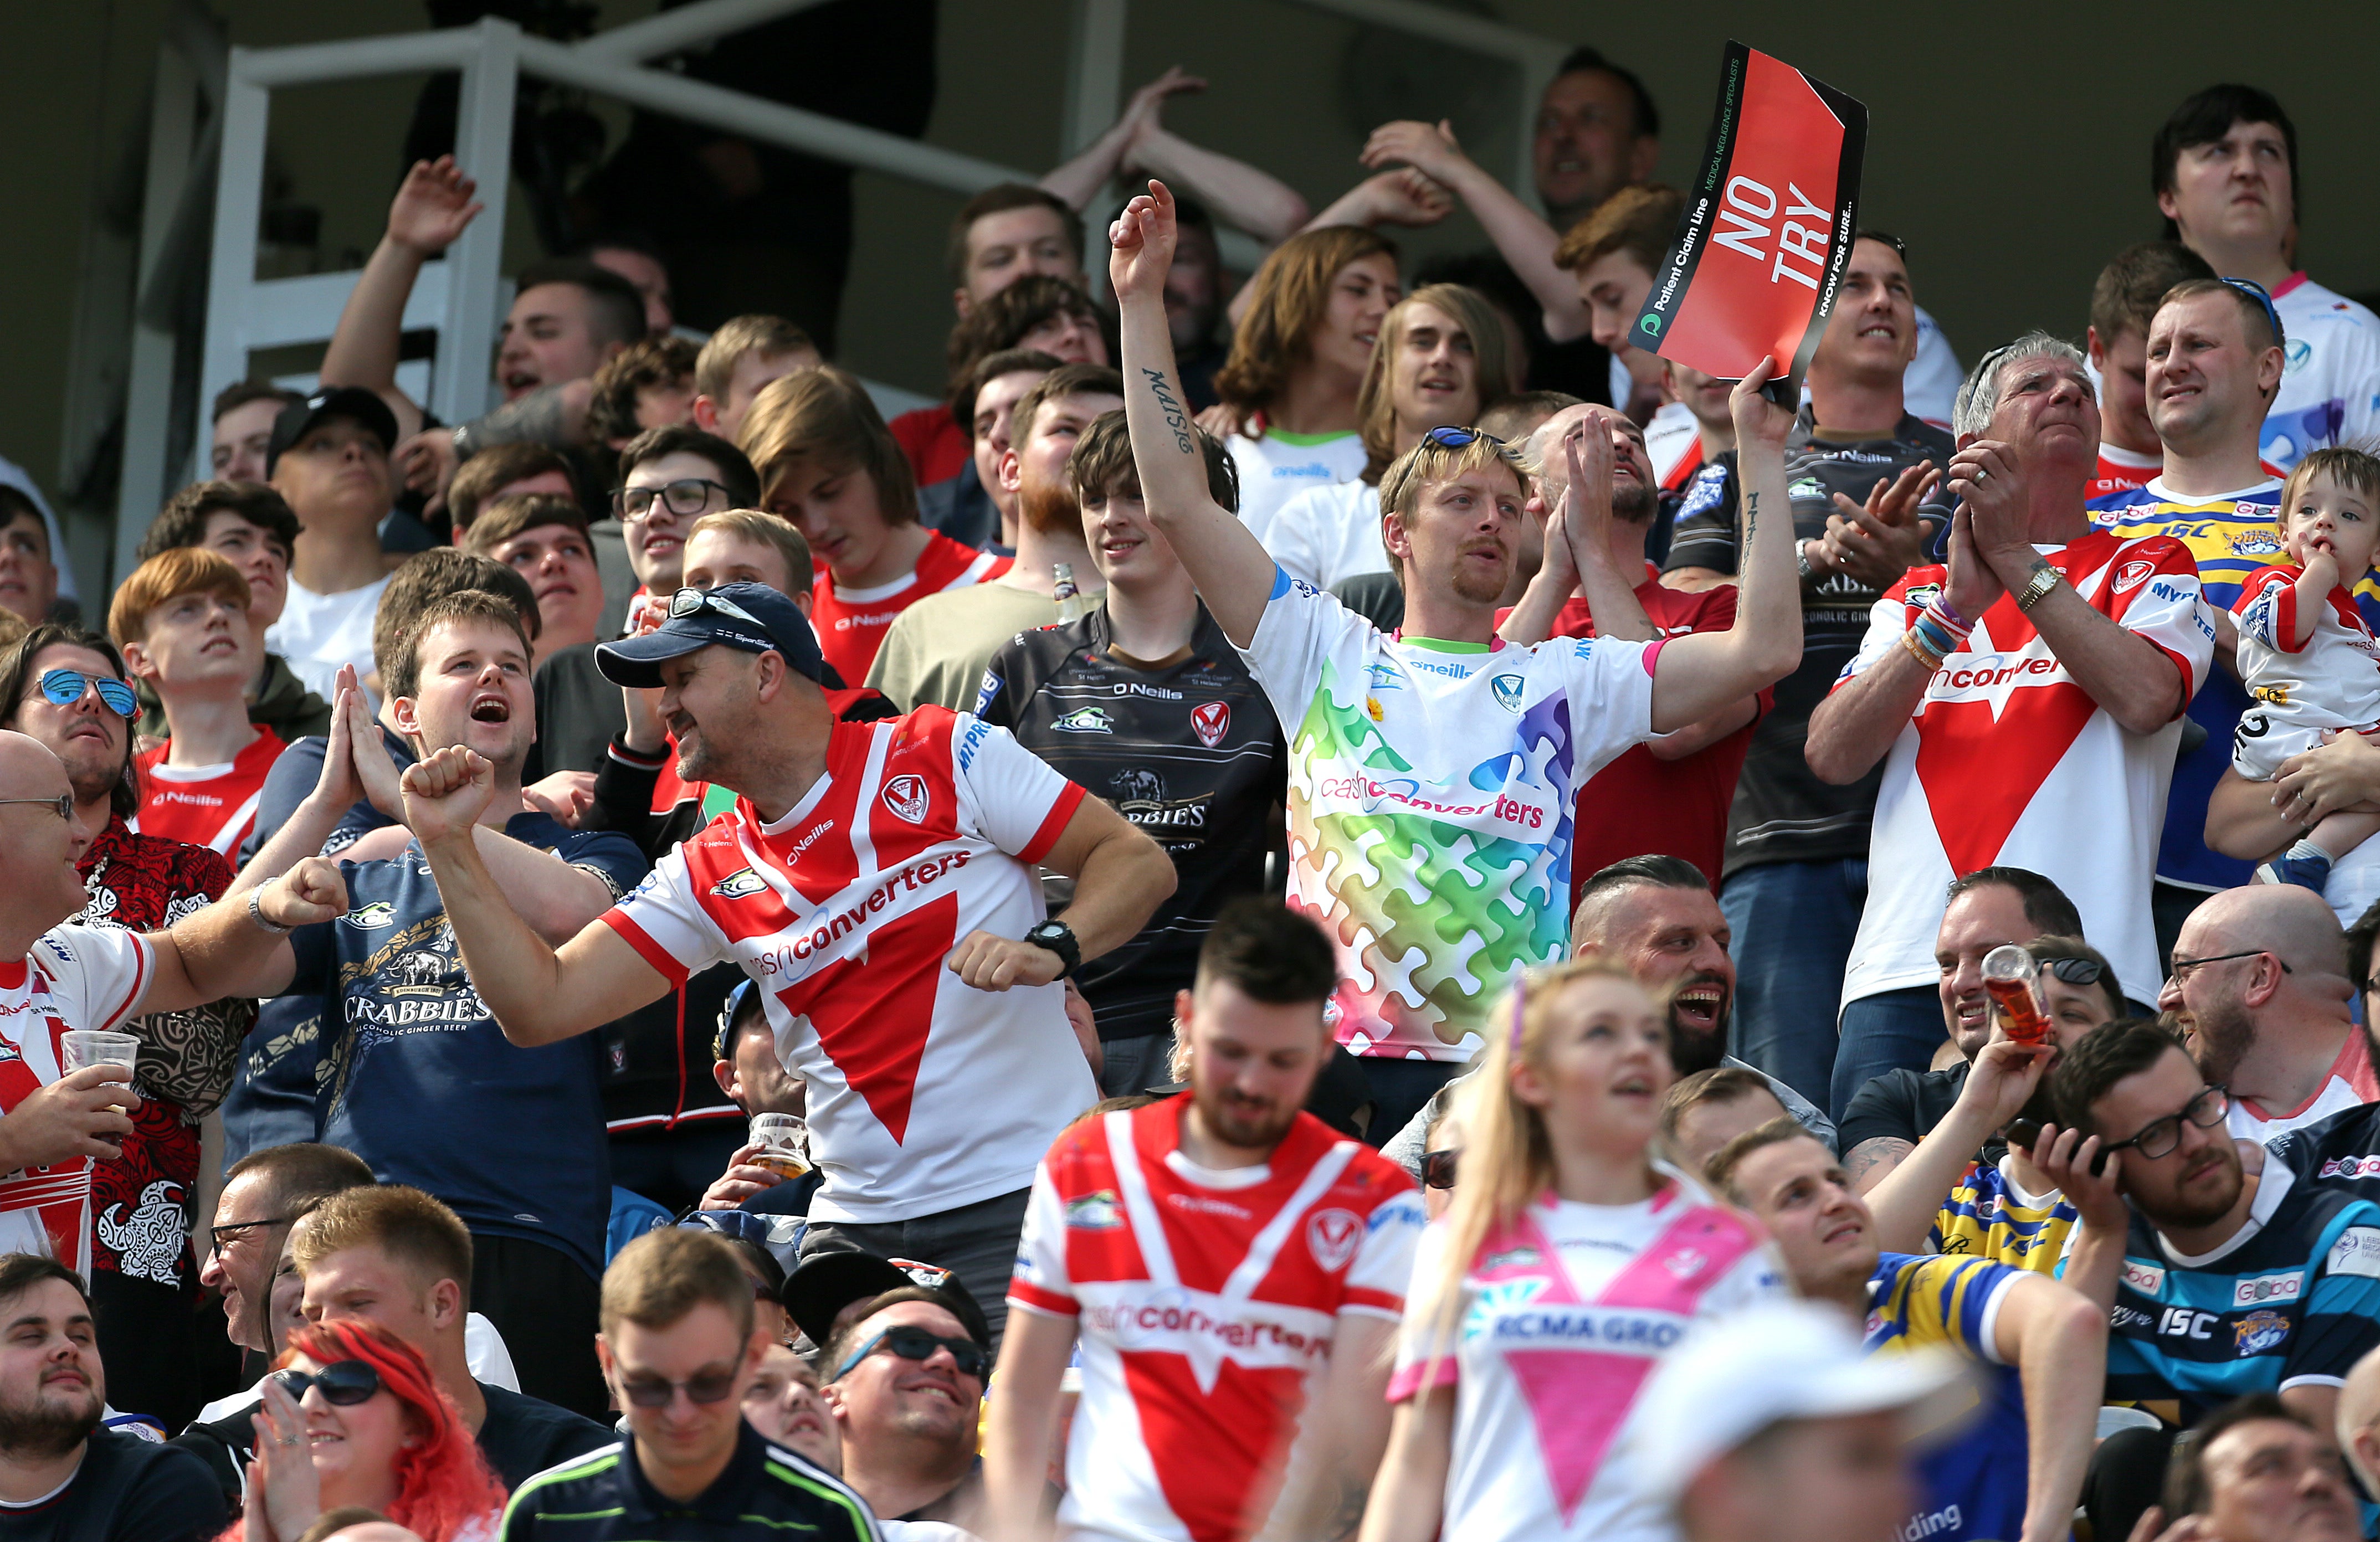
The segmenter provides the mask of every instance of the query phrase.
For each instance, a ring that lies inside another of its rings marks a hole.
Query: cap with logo
[[[814,1253],[806,1257],[786,1280],[780,1297],[789,1315],[814,1344],[823,1348],[838,1316],[848,1306],[894,1290],[916,1287],[933,1291],[974,1341],[988,1347],[991,1343],[988,1322],[972,1294],[953,1271],[906,1259],[890,1259],[853,1249]]]
[[[814,631],[798,607],[777,589],[758,583],[739,582],[707,590],[681,588],[670,598],[667,619],[654,631],[599,645],[595,654],[601,674],[614,684],[634,688],[658,688],[662,684],[660,663],[717,644],[753,653],[777,651],[794,670],[815,682],[823,680],[825,665]]]
[[[343,418],[356,422],[379,438],[384,454],[393,451],[400,435],[395,413],[375,392],[357,387],[332,387],[313,394],[284,408],[275,419],[267,443],[266,475],[271,476],[280,456],[322,423]]]
[[[1933,1444],[1955,1433],[1976,1402],[1965,1367],[1954,1354],[1928,1346],[1891,1355],[1867,1355],[1853,1324],[1836,1309],[1801,1301],[1776,1301],[1748,1308],[1698,1332],[1659,1364],[1637,1404],[1646,1462],[1642,1475],[1651,1491],[1673,1504],[1704,1470],[1775,1424],[1896,1411],[1904,1413],[1903,1434],[1912,1443]]]

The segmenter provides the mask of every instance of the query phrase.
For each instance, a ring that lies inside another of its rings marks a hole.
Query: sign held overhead
[[[1778,400],[1791,403],[1832,311],[1853,242],[1868,115],[1864,104],[1769,56],[1731,40],[1726,46],[1720,91],[1701,176],[1688,193],[1677,233],[1630,335],[1631,344],[1721,380],[1741,379],[1767,355],[1787,369],[1767,389]]]

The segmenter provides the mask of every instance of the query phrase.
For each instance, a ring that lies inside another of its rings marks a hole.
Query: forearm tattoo
[[[1181,453],[1187,455],[1195,453],[1187,415],[1169,386],[1162,371],[1143,368],[1141,371],[1150,383],[1150,387]]]
[[[1755,491],[1745,490],[1745,528],[1744,544],[1748,554],[1756,530],[1758,502],[1758,493]]]

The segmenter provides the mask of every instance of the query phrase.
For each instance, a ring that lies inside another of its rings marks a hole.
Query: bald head
[[[48,797],[72,791],[63,762],[43,744],[28,735],[14,730],[0,730],[0,797]]]
[[[392,1522],[375,1521],[347,1525],[323,1538],[322,1542],[422,1542],[417,1534]]]
[[[2201,958],[2252,949],[2270,950],[2298,974],[2346,975],[2346,941],[2344,932],[2329,905],[2316,892],[2292,884],[2255,884],[2220,892],[2208,898],[2186,921],[2175,950],[2181,957]]]
[[[2350,1372],[2338,1394],[2336,1409],[2336,1439],[2367,1490],[2374,1490],[2375,1481],[2380,1481],[2380,1350],[2374,1350],[2359,1360]]]

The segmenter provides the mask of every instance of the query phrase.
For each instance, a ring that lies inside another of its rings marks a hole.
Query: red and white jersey
[[[69,1030],[117,1031],[137,1008],[153,976],[152,946],[138,932],[69,924],[43,933],[25,958],[0,966],[0,1113],[12,1112],[26,1097],[63,1075],[63,1035]],[[85,1158],[0,1176],[0,1251],[47,1254],[89,1277],[91,1265],[92,1160]]]
[[[2334,585],[2316,616],[2311,636],[2301,645],[2295,640],[2299,618],[2297,585],[2303,569],[2277,565],[2260,569],[2246,580],[2232,609],[2239,633],[2238,665],[2242,680],[2257,704],[2249,710],[2267,730],[2285,728],[2367,730],[2380,723],[2380,645],[2356,602],[2350,585]]]
[[[1666,491],[1682,491],[1706,458],[1700,437],[1700,423],[1683,403],[1672,401],[1662,406],[1645,428],[1645,444],[1657,486]]]
[[[2236,1137],[2262,1142],[2352,1108],[2380,1100],[2380,1075],[2375,1075],[2365,1029],[2350,1026],[2340,1050],[2321,1087],[2299,1107],[2291,1110],[2275,1110],[2236,1094],[2231,1098],[2226,1128]]]
[[[1218,1172],[1191,1163],[1179,1149],[1185,1095],[1076,1124],[1057,1140],[1036,1176],[1009,1295],[1013,1306],[1079,1319],[1082,1393],[1069,1436],[1060,1536],[1160,1542],[1224,1542],[1257,1535],[1288,1477],[1311,1460],[1314,1442],[1302,1419],[1312,1379],[1328,1366],[1339,1317],[1352,1312],[1396,1320],[1425,1220],[1420,1198],[1402,1168],[1304,1114],[1263,1166]]]
[[[824,774],[783,819],[765,824],[747,798],[663,856],[644,881],[601,918],[674,984],[721,960],[734,960],[760,988],[780,1060],[808,1085],[808,1119],[825,1184],[809,1208],[811,1220],[887,1221],[934,1213],[1026,1188],[1050,1143],[1099,1093],[1064,1012],[1062,983],[984,992],[942,967],[959,940],[978,929],[1014,940],[1046,916],[1035,864],[1055,844],[1086,794],[996,727],[930,705],[896,718],[832,726]]]
[[[1596,1542],[1675,1542],[1676,1525],[1666,1505],[1641,1482],[1650,1438],[1635,1419],[1635,1398],[1661,1359],[1699,1323],[1791,1293],[1780,1266],[1755,1225],[1666,1168],[1663,1187],[1648,1200],[1627,1206],[1589,1205],[1545,1197],[1484,1245],[1463,1281],[1460,1325],[1451,1352],[1425,1298],[1443,1266],[1444,1221],[1430,1225],[1415,1261],[1415,1295],[1388,1395],[1400,1402],[1430,1387],[1456,1387],[1455,1422],[1440,1534],[1462,1542],[1530,1542],[1557,1537]]]
[[[176,767],[166,762],[171,744],[162,745],[135,756],[141,803],[129,827],[134,832],[160,836],[205,846],[227,856],[236,852],[253,826],[264,781],[286,745],[270,729],[258,724],[257,736],[231,762],[203,767]]]
[[[866,589],[848,589],[838,585],[823,564],[814,567],[812,622],[825,658],[848,684],[865,681],[886,632],[903,611],[926,595],[971,586],[1005,574],[1013,560],[973,549],[939,531],[932,531],[915,568],[892,582]]]
[[[1995,602],[1939,669],[1887,757],[1872,827],[1868,898],[1845,974],[1843,1002],[1938,979],[1934,942],[1954,878],[1997,863],[2045,874],[2077,904],[2087,934],[2125,980],[2155,981],[2163,976],[2149,910],[2153,873],[2185,703],[2205,677],[2216,638],[2190,549],[2168,535],[2129,540],[2097,530],[2065,547],[2036,548],[2090,605],[2169,658],[2180,672],[2173,719],[2150,735],[2129,734],[2078,685],[2009,593]],[[1945,581],[1945,568],[1915,566],[1872,608],[1869,630],[1835,689],[1887,657]]]

